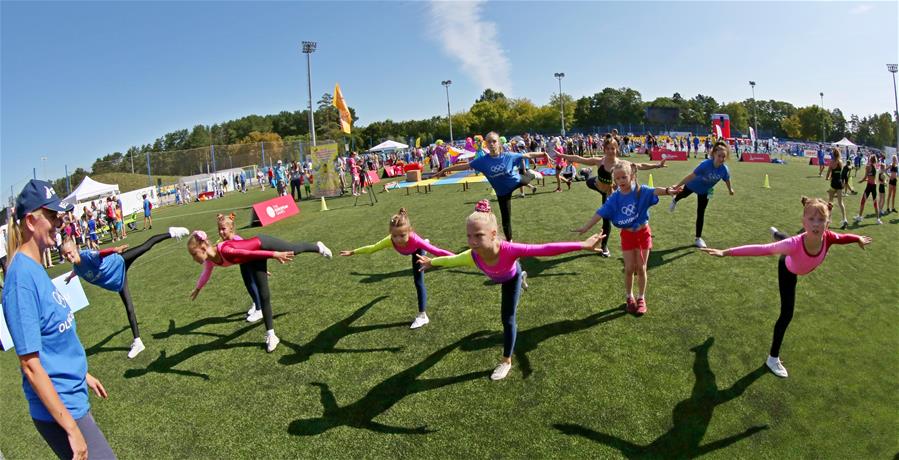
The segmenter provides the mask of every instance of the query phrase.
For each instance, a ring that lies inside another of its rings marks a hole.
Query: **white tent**
[[[85,177],[79,186],[69,195],[62,200],[71,203],[78,203],[96,197],[120,192],[117,184],[106,184],[95,181],[89,177]]]
[[[832,144],[833,145],[837,146],[850,147],[858,147],[854,143],[850,141],[845,137],[839,141]]]
[[[376,146],[369,150],[371,152],[375,152],[391,150],[404,149],[408,148],[408,145],[397,142],[390,140],[388,140]]]

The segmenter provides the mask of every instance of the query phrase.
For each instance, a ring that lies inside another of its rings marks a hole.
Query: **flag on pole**
[[[333,104],[338,110],[340,127],[343,132],[349,134],[351,131],[352,116],[346,104],[340,88],[339,84],[335,84],[335,88],[333,100]]]
[[[421,139],[419,136],[417,139],[416,137],[415,146],[416,148],[420,148],[421,146]]]
[[[755,143],[756,139],[756,134],[754,129],[752,128],[754,127],[749,127],[750,134],[750,138],[753,143]]]

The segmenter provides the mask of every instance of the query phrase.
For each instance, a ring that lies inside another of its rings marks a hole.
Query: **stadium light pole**
[[[49,182],[46,171],[46,160],[49,159],[45,156],[41,156],[40,158],[42,166],[42,170],[43,180]]]
[[[447,106],[447,113],[449,124],[449,130],[450,144],[453,145],[453,135],[451,115],[450,106],[450,101],[448,91],[449,86],[452,84],[452,80],[445,80],[440,83],[445,87],[446,92]]]
[[[754,123],[755,137],[757,139],[760,137],[757,125],[757,102],[755,97],[754,90],[756,84],[755,81],[749,81],[752,90],[753,110]],[[757,145],[757,140],[756,142]],[[756,149],[757,151],[757,146]]]
[[[307,57],[307,73],[308,91],[309,127],[312,145],[312,147],[316,145],[315,127],[314,120],[314,115],[312,103],[311,80],[311,54],[316,50],[317,42],[309,41],[302,41],[302,51]]]
[[[559,85],[559,95],[560,107],[561,129],[561,133],[562,137],[565,137],[564,107],[564,101],[562,95],[562,91],[561,82],[565,75],[564,73],[554,73],[554,77],[558,79]]]
[[[819,94],[821,98],[822,120],[822,143],[825,142],[825,136],[826,138],[825,129],[824,98],[824,94],[825,93],[821,92]]]
[[[892,73],[892,75],[894,86],[894,101],[896,109],[895,115],[896,117],[896,125],[897,130],[896,135],[897,137],[896,142],[896,146],[897,150],[896,154],[899,155],[899,94],[897,94],[896,74],[899,69],[899,65],[895,64],[887,64],[888,71]]]

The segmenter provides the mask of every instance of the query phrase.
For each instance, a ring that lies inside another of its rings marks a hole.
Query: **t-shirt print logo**
[[[504,171],[504,166],[501,164],[495,164],[490,168],[492,173],[498,174]]]
[[[625,215],[629,217],[631,217],[635,215],[635,206],[634,204],[630,204],[621,208],[621,212]]]

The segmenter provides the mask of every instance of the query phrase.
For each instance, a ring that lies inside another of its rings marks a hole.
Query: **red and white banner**
[[[810,157],[809,160],[809,165],[813,165],[818,166],[819,164],[818,159],[815,155],[815,157]],[[831,160],[830,158],[825,158],[825,165],[829,167]]]
[[[291,196],[281,196],[276,198],[262,202],[253,205],[253,211],[263,227],[291,216],[298,214],[299,210],[296,205]]]
[[[751,162],[770,163],[771,159],[769,154],[759,153],[742,153],[741,156],[741,161],[746,162]]]
[[[688,157],[687,152],[683,151],[675,151],[664,149],[655,149],[651,152],[650,157],[652,161],[659,161],[663,160],[672,161],[687,161]]]

